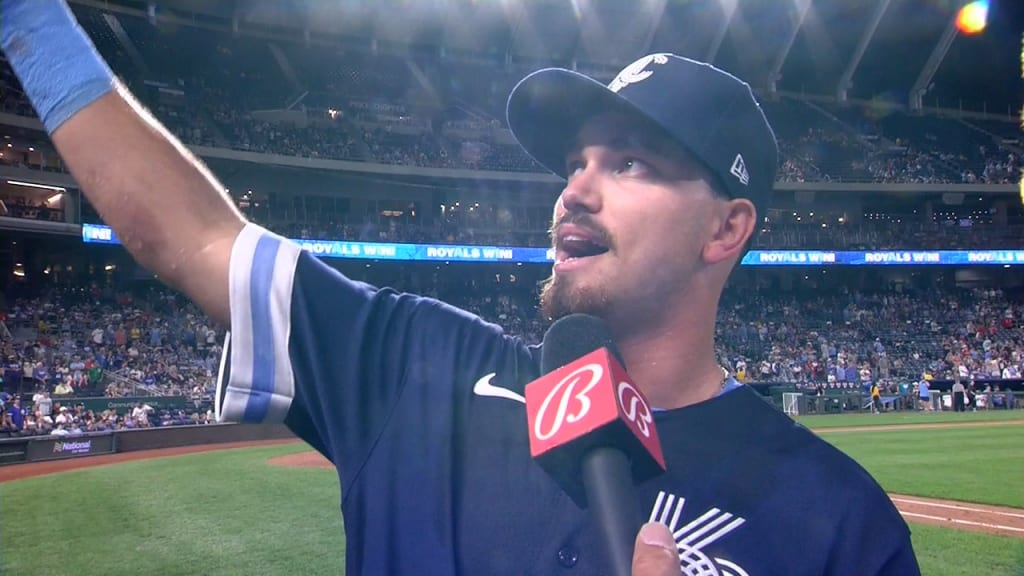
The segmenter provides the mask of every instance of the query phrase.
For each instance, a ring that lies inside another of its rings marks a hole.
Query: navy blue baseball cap
[[[761,218],[765,214],[772,194],[778,164],[778,148],[774,133],[747,83],[711,65],[671,54],[661,53],[644,56],[626,67],[606,86],[587,76],[567,69],[553,68],[539,70],[522,79],[511,92],[507,106],[507,120],[512,133],[528,154],[553,173],[566,178],[565,160],[582,126],[589,118],[604,112],[619,111],[663,133],[703,163],[726,189],[721,191],[733,198],[747,198],[753,202]]]

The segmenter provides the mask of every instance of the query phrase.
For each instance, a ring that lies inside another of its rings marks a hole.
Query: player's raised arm
[[[53,141],[86,195],[104,219],[116,232],[127,249],[138,262],[189,296],[212,317],[225,324],[229,324],[228,271],[232,245],[244,222],[213,175],[125,92],[117,90],[102,97],[72,117],[53,133]]]
[[[284,423],[351,475],[341,478],[346,489],[357,476],[402,400],[423,425],[454,421],[452,397],[468,400],[472,383],[495,368],[499,357],[514,366],[529,354],[524,345],[472,315],[430,299],[401,294],[350,280],[291,242],[252,223],[246,223],[223,193],[223,186],[128,94],[105,64],[63,0],[0,0],[0,44],[52,139],[84,191],[136,260],[188,295],[211,316],[231,326],[217,381],[217,417],[221,422]]]
[[[228,273],[232,244],[245,223],[213,175],[140,105],[116,79],[62,0],[0,0],[0,44],[57,148],[84,193],[107,223],[112,227],[135,259],[169,284],[181,290],[219,322],[229,323]]]

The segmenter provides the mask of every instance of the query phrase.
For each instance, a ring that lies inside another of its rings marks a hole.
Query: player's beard
[[[606,317],[607,308],[609,303],[608,295],[600,288],[594,289],[575,287],[565,278],[560,279],[553,275],[541,283],[540,306],[544,318],[553,321],[570,314],[577,313],[589,314],[599,317]]]

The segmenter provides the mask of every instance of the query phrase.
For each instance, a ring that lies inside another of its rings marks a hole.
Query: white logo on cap
[[[617,93],[625,86],[643,81],[653,74],[653,70],[646,69],[652,62],[656,64],[665,64],[669,61],[667,55],[662,53],[645,56],[637,60],[623,69],[609,85],[610,90]]]
[[[730,169],[730,173],[736,177],[745,186],[749,184],[749,174],[746,167],[745,162],[741,154],[737,154]]]

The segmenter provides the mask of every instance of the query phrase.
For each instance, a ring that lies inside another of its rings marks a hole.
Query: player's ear
[[[712,233],[711,237],[704,247],[702,257],[708,265],[739,258],[744,251],[757,223],[757,214],[756,209],[750,200],[743,198],[736,199],[721,199],[717,201],[715,208]]]

